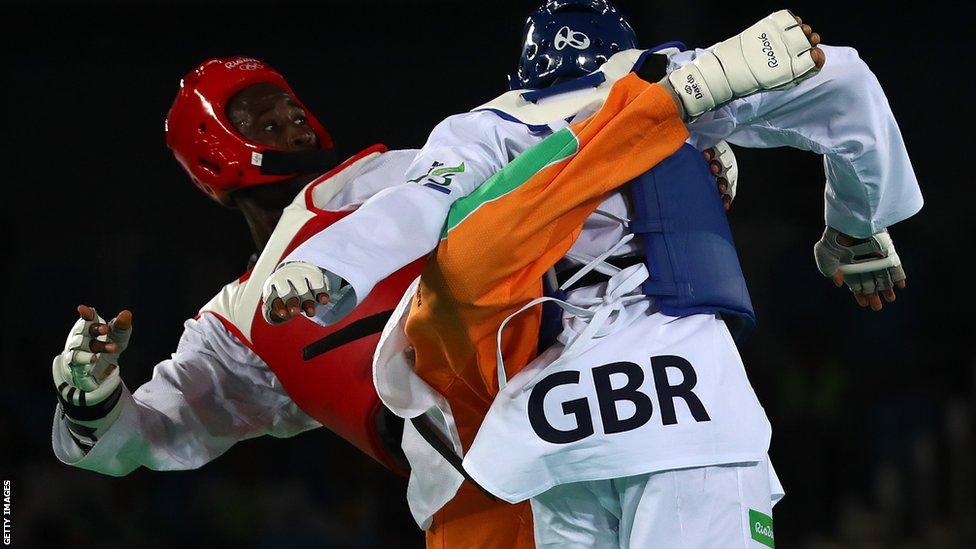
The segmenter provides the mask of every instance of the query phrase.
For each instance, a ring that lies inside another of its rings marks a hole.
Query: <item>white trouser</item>
[[[670,470],[609,480],[580,482],[556,486],[531,500],[536,546],[566,549],[589,548],[692,549],[752,548],[759,549],[772,547],[772,506],[782,495],[782,490],[768,461]]]

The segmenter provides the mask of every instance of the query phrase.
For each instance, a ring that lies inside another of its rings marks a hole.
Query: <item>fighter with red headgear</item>
[[[166,120],[166,142],[197,186],[217,202],[240,210],[249,224],[258,252],[244,275],[227,285],[189,321],[173,357],[156,365],[151,379],[131,393],[119,376],[119,356],[127,346],[132,329],[132,313],[123,311],[107,324],[90,306],[78,306],[80,317],[71,330],[63,351],[54,358],[53,375],[59,401],[53,428],[53,451],[67,464],[112,475],[124,475],[141,466],[158,470],[193,469],[213,460],[238,441],[261,435],[285,437],[324,425],[390,469],[403,471],[398,423],[380,404],[371,380],[371,357],[387,315],[419,272],[418,264],[409,266],[385,280],[366,306],[326,328],[337,312],[321,306],[319,324],[308,319],[276,328],[254,320],[262,313],[261,285],[282,257],[312,235],[346,215],[384,187],[399,182],[416,151],[390,151],[376,144],[336,166],[331,136],[298,99],[284,78],[264,62],[246,56],[207,60],[186,75]]]
[[[312,173],[335,166],[332,138],[327,131],[299,100],[283,76],[259,60],[241,57],[234,59],[212,59],[204,62],[185,76],[166,121],[166,142],[194,182],[202,191],[223,204],[231,202],[229,193],[240,189],[284,181],[301,172]],[[276,120],[255,120],[253,107],[265,109],[259,114],[284,115],[286,124],[276,125]],[[271,113],[274,108],[282,108],[283,112]],[[265,122],[263,127],[257,127],[258,122]]]

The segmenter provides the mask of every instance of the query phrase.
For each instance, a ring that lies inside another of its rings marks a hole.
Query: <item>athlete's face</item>
[[[227,104],[226,113],[235,128],[247,139],[258,144],[286,151],[299,151],[316,149],[319,145],[317,135],[307,123],[307,114],[295,99],[284,90],[271,84],[262,83],[250,86],[235,94]]]

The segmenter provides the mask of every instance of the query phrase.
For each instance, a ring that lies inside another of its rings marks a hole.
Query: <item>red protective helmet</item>
[[[282,88],[298,101],[293,91],[282,75],[262,61],[247,56],[207,59],[181,79],[180,90],[166,118],[165,131],[167,144],[197,186],[215,200],[227,204],[227,193],[237,189],[281,181],[297,174],[263,174],[260,166],[263,152],[275,149],[248,141],[234,127],[225,113],[228,100],[241,90],[254,84],[267,83]],[[317,136],[321,149],[330,150],[333,146],[331,136],[315,117],[299,102],[306,114],[307,123]]]

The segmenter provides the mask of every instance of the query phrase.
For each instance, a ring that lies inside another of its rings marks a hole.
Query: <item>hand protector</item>
[[[737,189],[738,170],[737,161],[733,151],[727,142],[723,140],[713,146],[716,155],[714,159],[718,161],[722,167],[721,171],[714,177],[719,178],[723,178],[728,182],[727,193],[733,202],[735,198]]]
[[[672,72],[667,78],[681,100],[688,116],[693,118],[736,99],[762,91],[787,89],[818,72],[811,53],[813,47],[790,11],[782,10],[768,16],[738,35],[715,46],[692,62]]]
[[[340,278],[310,263],[296,261],[282,264],[266,280],[263,287],[262,296],[264,301],[263,312],[264,319],[270,324],[278,324],[285,321],[271,318],[273,300],[279,298],[286,303],[292,298],[298,298],[299,305],[309,300],[318,305],[317,296],[323,293],[330,294],[330,291],[339,287],[341,283]]]
[[[53,363],[53,381],[59,392],[66,402],[76,406],[92,406],[108,398],[120,384],[120,379],[117,366],[119,357],[126,348],[132,332],[131,328],[124,331],[115,327],[115,319],[108,323],[110,334],[93,337],[90,332],[92,325],[105,323],[104,319],[95,312],[95,320],[88,321],[80,317],[71,329],[62,352],[55,357]],[[96,359],[89,346],[93,339],[104,342],[115,342],[119,349],[114,353],[105,352],[98,354]]]
[[[892,289],[895,283],[906,279],[906,275],[889,235],[886,230],[878,233],[851,246],[842,245],[836,240],[841,233],[833,228],[827,227],[821,240],[816,244],[814,249],[816,262],[821,273],[827,277],[832,277],[838,271],[843,272],[845,284],[856,294],[872,294]]]

